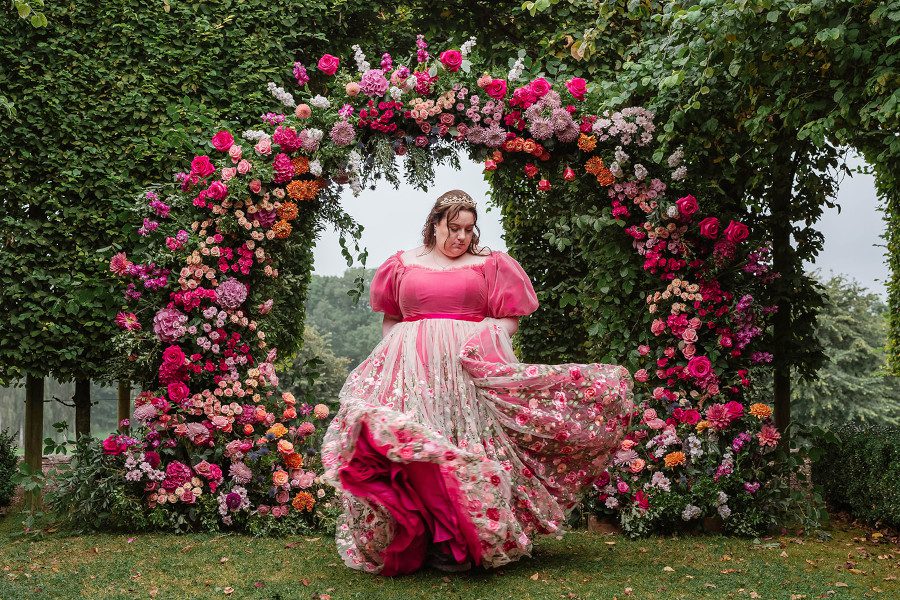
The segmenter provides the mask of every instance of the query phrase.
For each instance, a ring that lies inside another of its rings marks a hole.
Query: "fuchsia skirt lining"
[[[438,464],[425,462],[397,463],[386,457],[388,446],[379,446],[372,437],[367,424],[363,421],[352,460],[339,469],[340,480],[345,489],[356,496],[382,506],[388,510],[396,522],[394,539],[384,551],[382,575],[389,576],[414,572],[424,564],[428,550],[433,545],[437,547],[431,551],[444,552],[460,564],[470,559],[477,565],[481,562],[480,542],[475,527],[461,506],[462,499],[455,479],[443,475]]]

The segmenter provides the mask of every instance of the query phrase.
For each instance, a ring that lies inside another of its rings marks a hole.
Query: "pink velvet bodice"
[[[400,319],[412,319],[430,315],[451,315],[476,320],[486,317],[497,318],[523,316],[534,312],[538,306],[538,301],[533,287],[527,275],[517,261],[504,252],[494,251],[480,264],[458,266],[445,270],[439,270],[420,265],[403,263],[401,250],[387,259],[376,271],[370,290],[370,303],[373,310]]]

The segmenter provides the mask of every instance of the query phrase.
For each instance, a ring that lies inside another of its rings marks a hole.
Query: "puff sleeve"
[[[402,315],[398,300],[399,273],[402,269],[402,264],[399,257],[403,251],[399,251],[389,258],[377,269],[370,286],[370,306],[374,312],[382,312],[389,316],[401,319]]]
[[[493,260],[486,265],[485,274],[488,286],[488,312],[490,317],[497,318],[524,316],[530,314],[536,310],[539,305],[535,291],[528,276],[517,261],[504,252],[495,251]]]

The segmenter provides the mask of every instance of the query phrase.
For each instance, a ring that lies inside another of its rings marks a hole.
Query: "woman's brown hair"
[[[449,226],[457,217],[461,211],[469,211],[473,213],[475,222],[471,242],[466,252],[475,255],[481,255],[479,246],[480,232],[477,223],[478,215],[475,203],[471,196],[462,190],[455,189],[446,192],[437,198],[426,220],[422,233],[424,246],[429,250],[433,249],[436,244],[435,228],[446,215],[446,224],[449,234]],[[443,200],[458,200],[442,206]]]

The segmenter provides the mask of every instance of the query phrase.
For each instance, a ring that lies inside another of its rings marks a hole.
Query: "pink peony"
[[[687,196],[680,198],[676,201],[676,205],[681,215],[686,216],[690,216],[696,213],[699,207],[697,200],[693,195],[687,195]]]
[[[339,68],[340,59],[339,58],[329,54],[324,54],[319,60],[317,64],[317,69],[329,76],[333,76]]]
[[[456,72],[460,69],[462,62],[462,56],[460,51],[454,49],[452,50],[446,50],[439,55],[439,60],[446,69],[451,72]]]
[[[221,130],[212,137],[211,142],[215,149],[221,152],[226,152],[234,145],[234,138],[227,130]]]
[[[732,220],[723,232],[727,240],[736,244],[747,239],[749,235],[749,230],[746,225]]]
[[[691,377],[698,379],[705,377],[711,372],[712,368],[711,362],[707,356],[695,356],[688,361],[687,370]]]
[[[566,88],[574,98],[580,101],[583,101],[587,92],[586,86],[586,82],[583,78],[575,77],[566,82]]]
[[[718,236],[719,230],[719,220],[715,217],[708,217],[699,222],[700,235],[709,239],[714,239]]]

